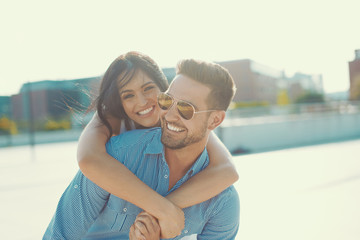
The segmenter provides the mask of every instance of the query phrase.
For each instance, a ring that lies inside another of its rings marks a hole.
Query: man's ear
[[[212,112],[209,118],[208,123],[208,129],[213,130],[220,125],[223,121],[225,117],[225,111],[217,110],[219,111],[216,111]]]

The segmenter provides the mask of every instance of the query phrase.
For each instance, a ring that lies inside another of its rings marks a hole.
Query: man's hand
[[[145,212],[141,212],[137,217],[133,225],[131,226],[129,234],[129,239],[132,240],[159,240],[160,238],[160,227],[156,218]]]
[[[162,211],[153,219],[157,220],[157,223],[160,228],[161,234],[160,232],[160,237],[165,239],[172,238],[176,237],[176,236],[180,235],[185,225],[185,218],[184,213],[181,208],[178,207],[169,201],[167,201],[171,204],[163,205],[162,207]],[[134,238],[135,239],[142,239],[140,229],[136,228],[135,222],[132,227],[130,232]],[[149,216],[153,218],[153,216],[149,214],[146,214]],[[142,215],[142,213],[141,212],[138,216]]]

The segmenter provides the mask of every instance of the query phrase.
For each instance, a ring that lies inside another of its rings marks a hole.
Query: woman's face
[[[131,120],[144,127],[152,127],[156,126],[159,122],[159,118],[160,110],[157,104],[157,96],[160,92],[160,90],[153,80],[151,79],[139,69],[135,74],[130,82],[121,89],[120,88],[119,93],[125,112]]]

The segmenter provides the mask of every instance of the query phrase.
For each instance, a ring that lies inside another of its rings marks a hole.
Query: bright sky
[[[224,0],[220,1],[204,0],[185,0],[177,1],[169,0],[119,1],[107,0],[103,1],[81,0],[36,0],[10,1],[0,0],[0,95],[16,94],[23,83],[31,81],[69,79],[102,75],[111,62],[119,55],[131,50],[141,51],[149,55],[162,67],[173,67],[179,59],[191,57],[214,61],[222,61],[249,58],[264,65],[280,70],[284,70],[288,75],[298,71],[310,74],[322,74],[325,92],[348,91],[349,84],[348,62],[354,60],[354,49],[360,49],[360,34],[359,27],[360,19],[360,0]]]

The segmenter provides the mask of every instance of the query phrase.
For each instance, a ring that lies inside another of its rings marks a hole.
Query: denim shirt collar
[[[161,128],[159,127],[155,127],[157,128],[154,128],[155,133],[153,137],[152,141],[150,141],[146,148],[144,152],[146,154],[163,154],[163,145],[161,142]]]
[[[198,158],[189,170],[187,174],[191,175],[188,177],[190,177],[195,174],[196,174],[205,168],[209,163],[209,159],[208,155],[207,150],[205,147],[203,151]]]

